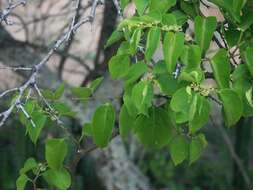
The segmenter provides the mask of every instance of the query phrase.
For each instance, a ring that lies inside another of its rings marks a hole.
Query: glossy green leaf
[[[251,27],[253,23],[253,18],[252,20],[253,15],[253,11],[252,10],[253,10],[251,7],[251,10],[248,10],[242,15],[243,16],[239,18],[241,18],[241,23],[239,27],[241,31],[245,31]]]
[[[169,32],[165,34],[165,36],[163,44],[163,50],[165,62],[167,66],[168,71],[171,75],[174,71],[176,66],[176,63],[181,54],[182,54],[184,45],[184,34],[180,32],[177,33]]]
[[[206,146],[207,146],[207,142],[204,135],[202,134],[201,134],[196,137],[195,137],[191,140],[190,147],[190,164],[191,164],[197,160],[198,160]]]
[[[35,128],[32,124],[31,121],[27,121],[28,125],[27,123],[26,128],[28,132],[30,138],[33,143],[36,144],[40,134],[46,123],[47,119],[47,118],[43,113],[39,111],[36,111],[31,114],[31,118],[35,125]]]
[[[26,185],[29,180],[29,178],[24,174],[23,174],[19,176],[16,182],[16,184],[17,190],[25,190]]]
[[[249,71],[250,71],[251,76],[253,77],[253,48],[248,48],[243,52],[243,56],[244,58]]]
[[[120,46],[117,51],[117,55],[131,55],[130,44],[129,42],[125,41],[121,43]]]
[[[92,92],[96,91],[96,89],[100,86],[104,79],[104,77],[100,77],[92,81],[89,85],[89,87],[92,91]]]
[[[170,104],[171,109],[175,112],[181,112],[189,114],[189,110],[192,100],[192,95],[190,91],[189,93],[185,87],[178,89],[173,95]]]
[[[187,21],[188,19],[187,15],[182,12],[183,11],[177,10],[175,11],[172,12],[172,13],[175,17],[178,25],[180,26],[184,25]]]
[[[126,85],[124,88],[124,94],[123,98],[124,104],[125,105],[130,116],[136,118],[136,117],[138,114],[138,109],[136,107],[132,98],[132,91],[135,84],[130,84],[132,85]]]
[[[221,91],[220,89],[219,95],[223,105],[223,111],[226,125],[230,127],[231,126],[235,125],[239,120],[241,117],[243,113],[243,108],[242,101],[239,96],[234,90],[228,89],[222,89]]]
[[[92,129],[93,139],[96,145],[100,147],[101,148],[105,147],[109,143],[112,133],[115,122],[115,111],[112,105],[110,104],[104,104],[97,108],[93,116],[92,123]]]
[[[135,131],[139,139],[145,146],[150,147],[161,148],[168,144],[174,136],[175,132],[173,128],[173,125],[168,114],[165,109],[157,108],[151,108],[150,111],[149,116],[141,115],[137,118],[135,125]]]
[[[232,5],[234,13],[235,12],[239,14],[240,14],[240,13],[242,9],[245,5],[247,1],[248,0],[233,0],[233,4]]]
[[[183,69],[180,74],[178,78],[179,81],[185,81],[193,83],[201,84],[201,83],[205,78],[203,70],[200,68],[193,70],[189,70]]]
[[[250,104],[249,100],[247,99],[246,94],[251,87],[252,87],[252,83],[251,76],[247,68],[246,64],[242,64],[238,66],[233,73],[232,77],[233,83],[233,87],[234,89],[240,97],[243,103],[243,116],[245,117],[249,117],[253,116],[253,108]]]
[[[184,70],[186,71],[190,71],[195,70],[200,68],[201,58],[201,50],[199,46],[195,45],[188,45],[190,46],[185,46],[183,53],[181,56],[181,60],[184,64],[185,65]]]
[[[141,113],[147,115],[148,113],[148,108],[152,105],[153,95],[153,88],[152,84],[148,81],[142,81],[140,82],[134,86],[132,93],[131,99],[132,99],[135,106],[138,110],[138,113]]]
[[[52,106],[53,107],[56,112],[57,110],[58,115],[61,116],[67,116],[71,117],[75,116],[75,112],[72,111],[70,107],[71,106],[69,106],[65,103],[59,102],[55,102],[57,103],[53,103]]]
[[[31,170],[37,167],[38,165],[35,159],[34,158],[30,158],[28,159],[27,159],[25,163],[23,168],[19,170],[20,175],[24,174],[30,170]]]
[[[129,70],[128,74],[125,76],[126,80],[126,85],[132,84],[133,83],[137,81],[140,77],[146,73],[148,69],[147,65],[143,62],[139,62],[137,63],[132,65]]]
[[[123,38],[124,36],[123,32],[121,31],[115,30],[111,35],[109,39],[108,39],[106,44],[105,47],[106,48],[117,42]]]
[[[227,53],[224,49],[220,49],[216,54],[211,60],[211,64],[214,75],[215,80],[217,84],[220,89],[227,88],[229,88],[230,80],[230,75],[231,69],[227,55]]]
[[[204,97],[198,94],[195,94],[190,108],[189,115],[190,113],[189,120],[189,129],[190,133],[194,133],[198,131],[201,128],[208,122],[211,109],[211,106],[209,101]]]
[[[133,33],[133,34],[130,40],[130,51],[131,55],[134,55],[136,53],[139,43],[141,39],[142,30],[139,28],[137,28]]]
[[[233,46],[237,45],[238,42],[240,37],[240,32],[237,28],[233,28],[235,27],[229,25],[226,31],[224,31],[224,36],[226,40],[229,47],[233,47]]]
[[[111,75],[113,79],[116,79],[124,77],[128,72],[128,71],[130,64],[130,60],[128,56],[126,55],[117,55],[113,57],[112,57],[109,63],[109,70]]]
[[[245,94],[247,102],[248,102],[251,107],[253,107],[253,99],[252,90],[253,90],[251,86],[246,92]]]
[[[162,60],[160,61],[159,61],[154,65],[153,70],[153,74],[168,74],[166,65],[164,61]]]
[[[93,135],[93,128],[92,130],[93,127],[91,123],[85,123],[82,129],[82,134],[80,140],[83,139],[84,136],[87,136],[92,137]]]
[[[64,83],[62,83],[62,85],[61,83],[55,91],[54,96],[54,98],[57,100],[58,99],[63,95],[65,87]]]
[[[137,11],[139,15],[143,15],[144,12],[150,2],[150,0],[133,0],[134,4],[135,3]]]
[[[65,141],[65,139],[58,139],[54,138],[56,139],[48,139],[46,142],[45,154],[46,160],[48,164],[49,167],[53,169],[58,170],[62,168],[63,162],[67,154],[67,145]]]
[[[90,88],[84,87],[73,87],[72,89],[71,87],[71,92],[73,96],[81,100],[85,100],[92,94],[92,90]]]
[[[176,0],[158,0],[160,1],[155,0],[151,0],[150,7],[150,11],[157,10],[158,10],[163,13],[167,12],[170,8],[176,4]]]
[[[181,136],[175,136],[177,137],[173,138],[170,144],[170,152],[172,160],[175,165],[177,165],[181,163],[188,157],[189,153],[189,145],[185,137]]]
[[[151,11],[144,15],[140,17],[140,20],[145,23],[148,24],[156,23],[157,24],[161,22],[162,20],[162,15],[160,11],[158,10],[154,11]]]
[[[149,31],[148,33],[146,47],[145,56],[146,60],[150,61],[154,54],[160,42],[161,35],[161,31],[160,28],[156,27],[152,27]]]
[[[212,39],[215,29],[216,31],[217,21],[215,17],[209,17],[205,18],[198,16],[195,19],[194,23],[195,37],[197,43],[200,47],[202,52],[202,55],[209,49],[210,43]]]
[[[199,1],[190,1],[180,0],[180,6],[183,11],[192,18],[194,18],[199,15]]]
[[[131,116],[128,112],[127,108],[124,104],[121,108],[119,116],[119,131],[122,138],[124,138],[128,135],[132,128],[134,128],[134,126],[135,118]]]
[[[161,92],[169,96],[171,96],[175,93],[179,86],[178,82],[173,76],[166,74],[160,74],[162,75],[158,75],[157,80],[156,80],[161,90]]]
[[[176,15],[169,13],[171,14],[164,14],[162,20],[162,24],[165,25],[170,26],[177,25],[177,20],[175,16]]]
[[[71,177],[69,173],[65,168],[61,168],[60,170],[56,170],[50,169],[43,173],[43,176],[47,183],[56,187],[60,190],[66,190],[70,187],[71,183]]]

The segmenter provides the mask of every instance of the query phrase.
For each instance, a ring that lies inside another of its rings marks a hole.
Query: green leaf
[[[200,47],[202,52],[202,55],[209,49],[210,43],[212,39],[215,29],[216,31],[217,21],[215,17],[209,17],[203,18],[199,16],[198,15],[195,19],[194,23],[195,37],[197,43]]]
[[[162,20],[162,24],[165,25],[170,26],[177,25],[177,20],[174,14],[164,14]]]
[[[124,10],[125,6],[126,7],[130,0],[120,0],[120,5],[122,10]]]
[[[201,83],[205,78],[203,70],[200,68],[193,70],[192,71],[184,69],[181,72],[178,78],[179,81],[185,81],[193,83],[201,84]]]
[[[121,43],[120,46],[117,51],[117,55],[122,55],[126,56],[127,55],[131,55],[130,44],[129,42],[125,41]]]
[[[226,41],[231,48],[236,45],[237,45],[238,42],[240,37],[240,31],[236,28],[230,25],[229,25],[226,31],[224,31],[224,36],[226,40]]]
[[[162,60],[159,61],[154,65],[153,70],[153,74],[168,74],[166,65],[164,61]]]
[[[41,132],[45,125],[47,120],[47,118],[43,113],[39,111],[36,111],[32,113],[31,116],[32,121],[34,122],[36,127],[34,127],[31,123],[31,121],[27,121],[28,125],[27,123],[26,128],[28,132],[30,138],[33,143],[36,144],[37,141]]]
[[[190,147],[190,164],[191,164],[197,160],[198,160],[206,146],[207,146],[207,142],[204,135],[202,134],[201,134],[196,137],[195,137],[191,140]]]
[[[220,89],[227,88],[229,88],[230,79],[230,75],[231,69],[227,55],[227,54],[226,50],[222,49],[221,48],[211,60],[211,64],[214,75],[215,80],[217,84]]]
[[[137,63],[132,65],[129,70],[128,74],[125,76],[126,80],[126,85],[132,84],[133,83],[137,81],[140,77],[146,73],[148,69],[147,65],[143,62],[139,62]]]
[[[173,95],[170,104],[171,109],[176,112],[180,112],[187,113],[188,115],[190,107],[192,100],[192,95],[190,91],[189,93],[185,87],[178,89]]]
[[[124,104],[121,108],[119,118],[119,131],[122,138],[124,138],[128,135],[132,128],[134,128],[134,124],[135,118],[131,116],[128,112],[127,108]]]
[[[92,93],[95,92],[95,91],[100,85],[104,79],[104,77],[100,77],[92,81],[89,85],[89,87],[92,91]]]
[[[135,125],[135,131],[139,139],[142,143],[144,145],[148,147],[161,148],[168,144],[171,140],[173,137],[175,132],[173,129],[173,125],[167,112],[163,109],[159,108],[154,108],[154,107],[150,109],[149,117],[148,117],[144,115],[140,115],[137,119]]]
[[[71,117],[75,116],[75,112],[73,112],[69,106],[65,103],[59,102],[55,102],[57,103],[52,103],[52,107],[53,107],[55,111],[57,111],[59,116],[67,116]]]
[[[82,134],[81,139],[85,136],[87,136],[92,137],[93,135],[93,128],[92,130],[93,127],[91,123],[85,123],[82,129]]]
[[[128,71],[130,64],[130,60],[128,56],[126,55],[119,55],[112,57],[109,63],[109,70],[111,75],[113,79],[118,79],[124,77],[128,72]]]
[[[192,18],[194,18],[199,15],[199,1],[189,1],[181,0],[180,2],[180,6],[183,11]]]
[[[136,6],[137,11],[140,16],[143,15],[144,12],[148,5],[150,1],[151,0],[133,0]]]
[[[173,11],[172,13],[175,17],[177,21],[177,23],[179,26],[183,26],[187,21],[188,19],[187,15],[182,12],[183,11],[175,10],[177,11]]]
[[[189,147],[188,143],[185,137],[181,136],[177,136],[171,141],[170,146],[170,151],[171,157],[173,161],[174,164],[177,165],[181,163],[188,157]]]
[[[250,28],[253,23],[253,18],[252,20],[253,14],[252,9],[247,11],[242,15],[244,16],[238,17],[242,20],[240,25],[239,27],[241,31],[245,31]]]
[[[61,83],[61,85],[59,85],[59,87],[55,90],[54,97],[57,101],[62,95],[63,95],[65,87],[64,83]]]
[[[93,139],[96,145],[100,147],[101,148],[105,147],[109,143],[112,133],[115,122],[115,111],[112,105],[110,104],[105,104],[97,108],[93,116],[92,123],[93,128],[92,129]]]
[[[190,46],[185,46],[183,53],[181,56],[181,60],[184,64],[185,65],[184,69],[186,72],[198,69],[200,68],[201,58],[201,51],[199,46],[195,45],[188,45]]]
[[[160,42],[161,35],[161,31],[160,28],[156,27],[152,27],[149,31],[148,33],[146,47],[145,56],[146,60],[150,61],[154,54]]]
[[[239,120],[241,117],[243,113],[243,108],[242,101],[239,96],[234,90],[228,89],[222,89],[221,91],[220,89],[219,95],[223,105],[223,111],[226,125],[230,127],[231,126],[235,125]]]
[[[147,14],[144,15],[140,17],[140,21],[145,23],[146,24],[152,24],[156,23],[157,24],[161,22],[162,20],[162,16],[161,12],[157,10],[158,11],[151,11]]]
[[[108,39],[106,44],[105,47],[106,48],[117,42],[123,38],[124,36],[123,32],[121,31],[115,30],[111,35],[109,39]]]
[[[28,159],[27,159],[25,163],[23,168],[19,170],[20,175],[24,174],[30,170],[31,170],[37,167],[38,165],[35,159],[34,158],[30,158]]]
[[[65,141],[65,139],[48,139],[46,143],[45,154],[46,160],[48,164],[49,167],[53,169],[58,170],[62,168],[62,165],[65,158],[67,154],[67,145]]]
[[[168,71],[171,75],[174,71],[176,66],[176,63],[178,59],[182,53],[184,45],[184,34],[180,32],[178,33],[169,32],[165,34],[165,36],[163,44],[163,49],[165,62],[167,66]]]
[[[61,83],[55,91],[54,91],[50,89],[51,90],[45,89],[47,90],[42,90],[42,95],[47,99],[53,100],[57,100],[60,99],[64,92],[65,87],[64,83]]]
[[[157,10],[158,10],[163,13],[167,12],[170,8],[176,4],[176,0],[158,0],[160,1],[155,0],[151,0],[150,7],[150,11]]]
[[[17,190],[24,190],[27,182],[29,181],[29,178],[24,174],[23,174],[19,176],[16,182],[16,184]]]
[[[71,87],[71,91],[72,95],[81,100],[87,100],[88,97],[92,94],[92,90],[90,88],[84,87],[73,87],[72,89]]]
[[[251,76],[253,77],[253,48],[249,48],[251,47],[248,48],[243,52],[243,56],[249,71],[250,71]]]
[[[60,170],[56,170],[50,169],[43,173],[43,176],[47,183],[56,187],[60,190],[66,190],[70,187],[71,183],[71,177],[69,173],[65,168],[61,168]]]
[[[141,39],[141,36],[142,32],[141,28],[137,28],[133,33],[133,34],[130,40],[130,51],[131,55],[134,55],[136,52],[138,46]]]
[[[135,85],[132,91],[132,94],[131,99],[132,99],[135,106],[138,110],[138,113],[141,113],[147,115],[148,113],[148,108],[151,107],[153,98],[153,88],[152,84],[148,81],[140,81],[139,83]]]
[[[162,75],[158,75],[157,80],[156,80],[161,90],[161,92],[169,96],[171,96],[175,93],[178,88],[179,85],[177,80],[172,76],[167,74],[160,74]]]
[[[233,10],[234,12],[240,14],[241,10],[244,6],[246,4],[247,0],[233,0],[233,5],[232,3]]]
[[[251,107],[253,107],[253,100],[252,96],[253,98],[252,93],[252,89],[253,91],[252,87],[248,89],[245,94],[247,102],[248,102]]]
[[[245,117],[249,117],[253,116],[253,107],[252,107],[250,102],[246,96],[246,94],[252,86],[252,83],[251,76],[247,68],[246,64],[242,64],[238,66],[233,73],[232,77],[233,83],[233,87],[238,94],[242,100],[243,104],[243,116]]]
[[[211,109],[211,106],[209,101],[204,97],[198,94],[195,94],[190,108],[189,115],[190,113],[189,120],[189,127],[190,133],[194,133],[196,132],[208,122]]]

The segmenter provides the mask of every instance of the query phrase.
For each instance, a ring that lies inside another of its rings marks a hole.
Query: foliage
[[[169,147],[172,160],[175,166],[187,160],[190,165],[197,160],[207,145],[205,137],[201,130],[206,125],[210,118],[213,103],[218,103],[222,108],[222,112],[225,124],[229,127],[233,126],[243,117],[249,117],[253,115],[252,85],[253,69],[253,46],[252,42],[253,22],[253,3],[249,0],[211,0],[218,6],[224,17],[224,21],[217,21],[217,17],[206,17],[201,13],[199,1],[195,0],[190,1],[180,0],[134,0],[136,7],[136,12],[133,17],[123,19],[107,42],[106,48],[117,42],[120,44],[117,52],[108,63],[109,71],[113,79],[124,81],[123,103],[119,116],[119,132],[122,137],[126,137],[130,132],[134,133],[146,148],[158,148]],[[16,183],[18,190],[24,190],[27,183],[35,184],[38,178],[43,178],[49,185],[61,190],[69,189],[71,182],[70,172],[63,163],[68,153],[68,140],[73,141],[78,147],[85,136],[90,136],[98,147],[103,148],[107,146],[112,136],[117,117],[115,109],[111,103],[107,103],[97,108],[90,123],[84,124],[83,133],[79,140],[73,140],[67,132],[64,138],[50,138],[45,141],[45,161],[41,162],[32,158],[27,159],[22,169]],[[61,98],[66,91],[62,83],[55,91],[43,90],[42,94],[52,106],[44,105],[39,101],[28,99],[25,103],[24,108],[26,112],[21,113],[19,117],[33,143],[36,144],[44,127],[54,121],[62,128],[66,127],[59,121],[63,117],[75,117],[75,114]],[[86,104],[102,81],[100,77],[94,81],[87,87],[72,88],[69,93],[78,100]],[[215,55],[211,56],[208,49],[216,42],[219,47]],[[194,36],[190,36],[187,30],[189,23],[194,23]],[[157,50],[163,51],[163,59],[159,60],[153,59]],[[121,0],[122,10],[131,2],[126,0]],[[211,85],[207,81],[211,79],[216,83]],[[221,37],[223,43],[217,43]]]

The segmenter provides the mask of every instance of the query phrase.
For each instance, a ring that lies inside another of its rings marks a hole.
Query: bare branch
[[[4,22],[3,21],[8,25],[12,24],[8,21],[8,17],[12,12],[13,10],[22,5],[23,6],[25,6],[27,1],[28,0],[21,0],[15,3],[14,3],[10,0],[8,2],[8,6],[4,9],[1,11],[0,12],[0,23]]]
[[[100,1],[102,0],[93,0],[92,6],[91,8],[91,12],[89,16],[85,17],[78,22],[74,23],[75,18],[77,13],[77,11],[72,20],[69,28],[67,32],[66,32],[56,41],[54,45],[40,62],[35,65],[30,76],[26,82],[18,88],[19,93],[9,108],[5,111],[1,113],[0,112],[0,117],[2,118],[0,122],[0,127],[3,126],[6,121],[9,117],[12,112],[13,112],[14,108],[22,102],[23,95],[24,95],[26,90],[28,90],[33,87],[34,87],[39,96],[50,110],[52,111],[53,109],[50,105],[46,100],[40,91],[36,83],[36,80],[37,76],[41,69],[48,61],[52,56],[59,48],[61,46],[66,42],[69,40],[70,34],[75,33],[78,29],[80,27],[84,24],[87,23],[93,23],[96,13],[96,7],[103,2]],[[76,0],[77,5],[78,7],[79,1],[80,0]],[[3,92],[4,95],[10,92]],[[10,7],[13,9],[13,6]],[[57,121],[59,121],[58,118]]]

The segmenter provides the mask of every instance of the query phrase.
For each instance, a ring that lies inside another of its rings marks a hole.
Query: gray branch
[[[56,41],[54,45],[49,51],[43,59],[33,67],[32,72],[30,76],[24,84],[19,87],[6,91],[1,94],[0,98],[11,92],[15,91],[16,90],[19,92],[15,99],[8,109],[0,114],[0,127],[4,125],[6,121],[10,116],[14,109],[18,105],[22,102],[22,98],[25,93],[25,91],[30,89],[34,87],[39,96],[50,110],[52,110],[53,109],[46,100],[43,96],[38,87],[36,83],[37,76],[39,73],[41,69],[48,61],[59,47],[69,40],[70,36],[75,33],[78,29],[80,27],[84,24],[87,23],[92,23],[95,18],[96,12],[96,7],[103,2],[100,1],[102,0],[93,0],[90,15],[80,20],[79,22],[75,23],[74,22],[77,12],[77,11],[72,20],[69,28],[67,32],[66,32]],[[9,6],[8,11],[9,9],[9,14],[5,13],[4,19],[8,15],[9,15],[11,11],[12,10],[19,5],[17,4]],[[79,0],[77,0],[77,5],[79,4]]]

